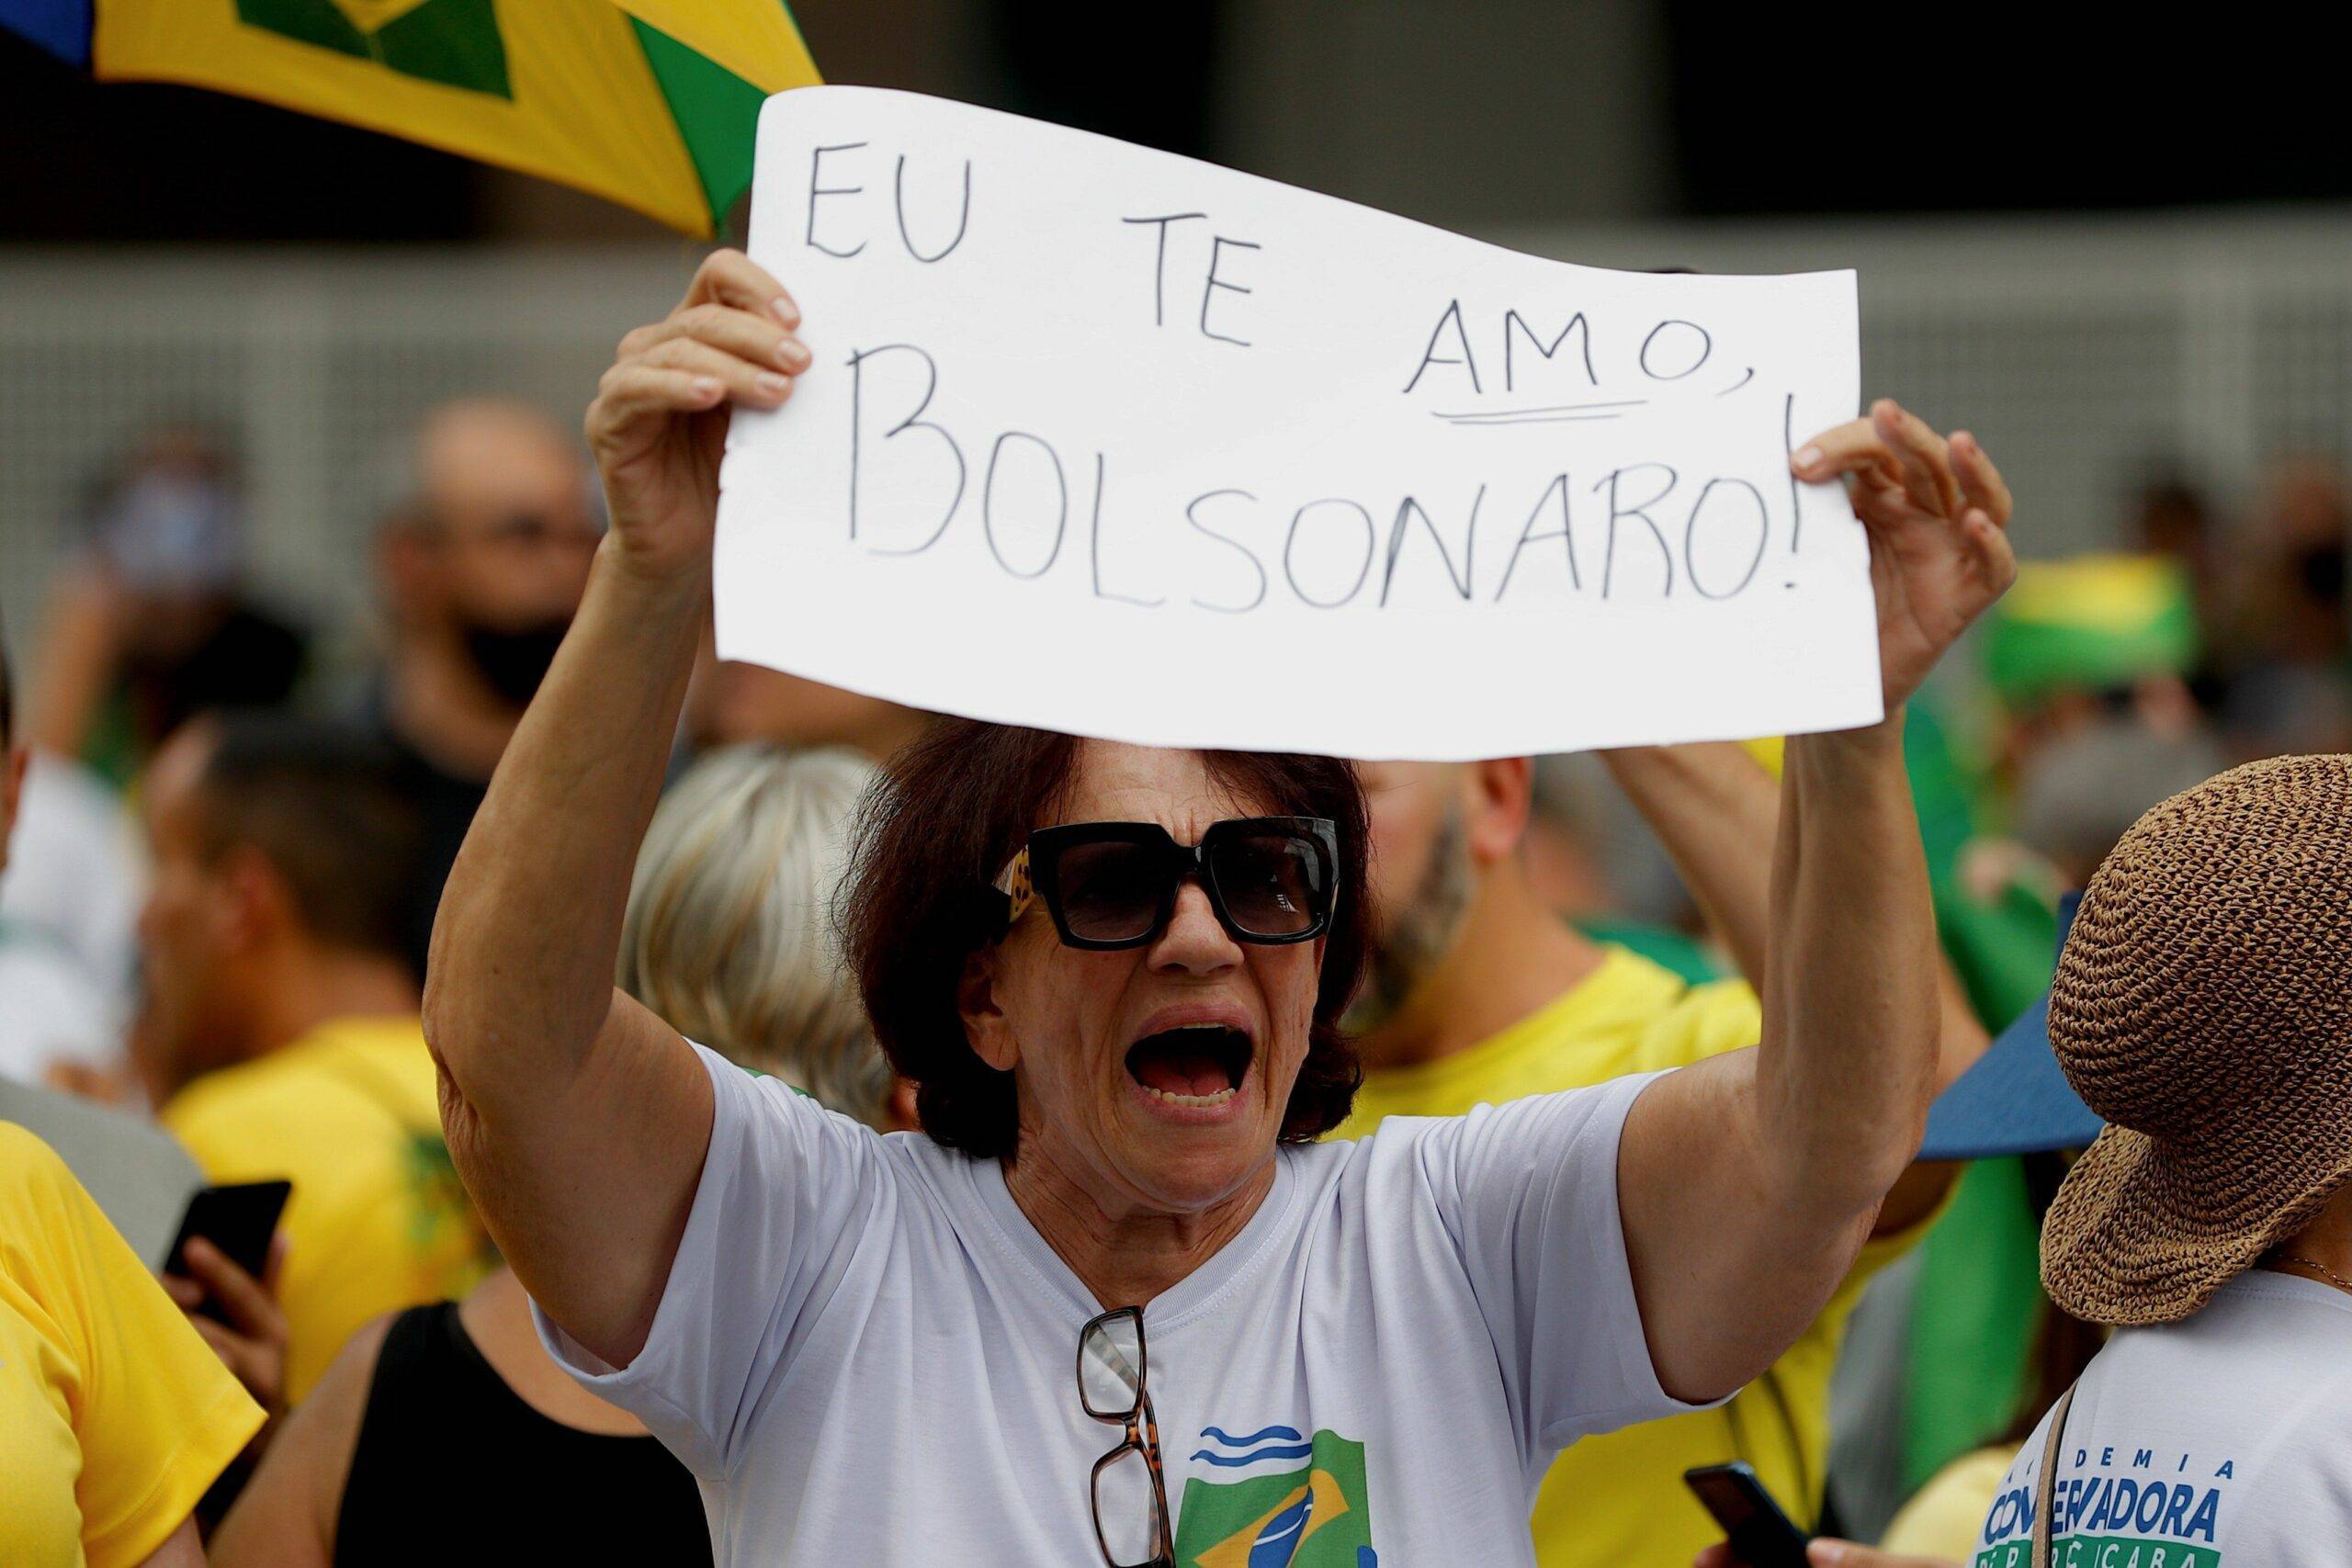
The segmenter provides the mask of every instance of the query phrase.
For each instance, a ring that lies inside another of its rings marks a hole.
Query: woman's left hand
[[[1891,715],[1918,688],[1936,661],[2016,578],[2016,560],[2005,531],[2013,510],[2009,491],[1982,446],[1964,431],[1946,439],[1890,399],[1874,402],[1869,416],[1823,433],[1792,455],[1792,470],[1805,481],[1845,478],[1855,512],[1869,533],[1885,706]]]

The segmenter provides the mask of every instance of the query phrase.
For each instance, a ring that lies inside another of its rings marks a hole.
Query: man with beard
[[[1624,947],[1592,942],[1553,912],[1532,880],[1523,848],[1534,794],[1532,759],[1520,757],[1470,764],[1365,763],[1362,769],[1373,829],[1374,953],[1364,990],[1349,1020],[1366,1073],[1341,1136],[1364,1136],[1389,1115],[1438,1115],[1690,1063],[1758,1042],[1762,1016],[1755,990],[1739,979],[1694,986]],[[1826,1479],[1829,1377],[1846,1319],[1867,1280],[1919,1238],[1957,1170],[1917,1164],[1889,1195],[1856,1267],[1813,1326],[1771,1370],[1724,1405],[1584,1438],[1559,1456],[1540,1492],[1532,1524],[1543,1568],[1681,1568],[1722,1533],[1683,1489],[1681,1472],[1693,1466],[1745,1460],[1799,1522],[1817,1520]],[[1611,773],[1648,819],[1745,974],[1761,975],[1778,794],[1769,774],[1735,745],[1634,749],[1607,754]],[[1947,973],[1939,1083],[1949,1083],[1981,1054],[1986,1037]]]
[[[403,785],[425,817],[426,840],[408,927],[411,955],[421,975],[439,892],[501,755],[565,633],[583,591],[601,529],[576,440],[539,410],[505,400],[467,400],[443,404],[426,414],[415,435],[410,497],[388,518],[379,543],[379,567],[390,611],[391,641],[376,701],[378,722],[397,750]]]

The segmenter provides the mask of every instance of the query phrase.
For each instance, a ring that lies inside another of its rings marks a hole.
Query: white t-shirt
[[[61,1061],[103,1067],[114,1065],[122,1055],[121,1017],[84,970],[62,948],[43,937],[28,936],[0,919],[0,1077],[28,1084],[40,1084],[49,1066]]]
[[[119,797],[82,765],[35,750],[29,759],[16,823],[0,874],[0,1077],[39,1084],[47,1067],[61,1061],[103,1067],[120,1064],[131,996],[133,928],[145,881]]]
[[[1271,1193],[1239,1235],[1146,1310],[1148,1369],[1180,1563],[1246,1563],[1260,1534],[1297,1536],[1291,1568],[1532,1564],[1528,1517],[1535,1487],[1555,1451],[1580,1436],[1689,1409],[1661,1391],[1644,1341],[1621,1231],[1616,1179],[1619,1131],[1644,1077],[1439,1119],[1392,1119],[1374,1139],[1282,1147]],[[1076,1369],[1080,1326],[1102,1309],[1013,1202],[999,1163],[948,1151],[919,1134],[884,1136],[705,1052],[718,1101],[709,1148],[688,1223],[645,1348],[625,1371],[610,1369],[541,1318],[548,1347],[590,1390],[640,1417],[700,1479],[718,1563],[1001,1564],[1014,1568],[1097,1562],[1088,1478],[1123,1433],[1081,1411]]]
[[[147,869],[134,818],[126,812],[121,795],[82,764],[37,750],[30,753],[5,874],[0,875],[0,924],[44,931],[58,941],[119,1011],[127,1010],[136,977],[135,921],[146,891]]]
[[[2302,1277],[2256,1270],[2228,1280],[2203,1310],[2178,1325],[2120,1330],[2087,1367],[2070,1410],[2063,1438],[2054,1517],[2053,1568],[2340,1568],[2352,1563],[2352,1296]],[[1987,1517],[1970,1568],[2028,1568],[2048,1415],[2008,1469]]]

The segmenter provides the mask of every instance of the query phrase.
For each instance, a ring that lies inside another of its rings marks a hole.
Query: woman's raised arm
[[[794,333],[798,312],[775,281],[738,252],[707,257],[677,310],[625,338],[585,422],[613,521],[571,630],[501,761],[443,893],[430,948],[424,1024],[442,1077],[443,1116],[451,1154],[503,1252],[536,1299],[589,1351],[623,1365],[643,1346],[689,1209],[711,1128],[711,1089],[700,1065],[673,1030],[612,987],[616,953],[635,856],[660,790],[697,641],[707,615],[718,468],[730,405],[777,407],[809,358]]]
[[[1942,654],[2014,580],[2009,493],[1984,449],[1964,434],[1947,440],[1891,401],[1882,400],[1868,417],[1827,433],[1792,457],[1793,471],[1807,480],[1845,477],[1869,536],[1886,719],[1866,729],[1792,738],[1788,746],[1762,974],[1763,1038],[1757,1051],[1728,1054],[1669,1076],[1634,1104],[1619,1153],[1621,1213],[1652,1363],[1669,1393],[1694,1401],[1727,1394],[1767,1368],[1816,1315],[1848,1269],[1889,1192],[1916,1155],[1937,1079],[1940,1007],[1934,913],[1901,750],[1902,707]]]

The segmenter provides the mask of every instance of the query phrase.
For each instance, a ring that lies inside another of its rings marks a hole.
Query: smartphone
[[[258,1279],[264,1273],[271,1241],[292,1187],[288,1180],[277,1180],[207,1187],[193,1193],[167,1257],[164,1272],[188,1276],[184,1252],[189,1239],[201,1236],[243,1270]],[[225,1321],[209,1299],[197,1310],[220,1321]]]
[[[1685,1483],[1725,1532],[1731,1551],[1749,1568],[1805,1568],[1808,1535],[1792,1524],[1760,1483],[1752,1467],[1744,1461],[1693,1468],[1684,1472]]]

